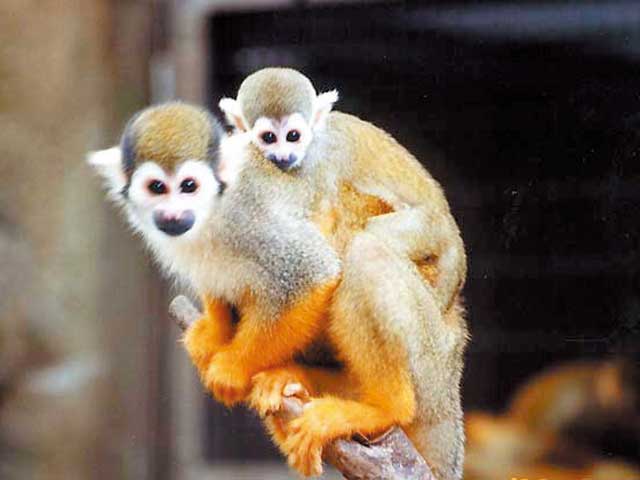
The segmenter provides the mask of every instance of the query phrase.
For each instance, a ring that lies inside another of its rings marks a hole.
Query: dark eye
[[[184,180],[183,180],[180,185],[180,191],[183,193],[192,193],[197,190],[198,186],[197,182],[193,179],[192,178],[188,178]]]
[[[276,142],[277,141],[277,137],[273,132],[269,131],[267,132],[266,132],[261,135],[261,139],[267,144],[271,144]]]
[[[165,183],[159,180],[152,180],[148,185],[148,190],[152,193],[156,195],[159,195],[164,194],[167,192],[167,188]]]
[[[300,138],[300,132],[297,130],[292,130],[287,133],[286,140],[289,142],[297,142]]]

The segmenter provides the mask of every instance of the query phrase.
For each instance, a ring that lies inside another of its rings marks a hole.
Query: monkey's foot
[[[227,406],[231,406],[245,399],[249,391],[251,384],[251,375],[244,369],[238,366],[238,363],[232,354],[223,351],[214,355],[203,380],[208,390],[213,393],[216,399]]]
[[[336,397],[327,396],[313,400],[304,407],[304,413],[299,417],[290,421],[286,428],[287,437],[282,444],[282,449],[288,457],[289,465],[305,475],[319,475],[322,471],[321,459],[324,446],[339,438],[349,438],[357,434],[366,438],[385,431],[395,424],[402,423],[390,416],[383,410],[375,406],[355,401],[342,399]]]
[[[283,407],[283,399],[287,397],[297,397],[304,402],[308,400],[309,396],[308,382],[301,368],[294,366],[287,366],[280,368],[276,368],[259,373],[253,376],[252,380],[253,386],[248,398],[248,403],[250,407],[257,411],[260,416],[264,417],[269,414],[278,412]]]
[[[264,418],[264,424],[268,433],[273,441],[281,452],[286,456],[288,454],[284,451],[283,444],[287,438],[287,420],[281,418],[275,415],[269,415]]]
[[[207,316],[203,316],[191,325],[184,334],[182,341],[189,355],[192,362],[196,367],[202,379],[204,378],[209,364],[217,350],[218,340],[218,335],[215,326]]]
[[[329,410],[331,406],[320,399],[309,402],[304,408],[304,412],[301,416],[290,421],[286,427],[286,438],[281,445],[283,452],[288,456],[288,464],[304,476],[317,476],[322,474],[322,454],[324,446],[339,436],[334,434],[332,427],[334,414]]]

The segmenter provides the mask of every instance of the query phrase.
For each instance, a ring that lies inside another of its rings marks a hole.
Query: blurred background
[[[178,97],[214,108],[221,95],[234,96],[241,79],[256,69],[276,64],[297,67],[313,79],[318,90],[339,89],[339,109],[362,117],[386,129],[417,156],[443,185],[468,247],[470,270],[465,293],[472,336],[463,387],[468,439],[466,479],[640,480],[640,379],[637,366],[640,334],[640,1],[454,1],[404,2],[305,0],[1,0],[0,5],[0,479],[108,479],[293,478],[266,439],[256,418],[241,409],[227,411],[206,398],[178,343],[179,333],[165,312],[172,293],[115,210],[105,203],[100,185],[83,162],[86,151],[115,145],[126,118],[147,104]]]

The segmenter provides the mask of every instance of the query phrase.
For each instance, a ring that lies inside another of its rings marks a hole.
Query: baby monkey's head
[[[242,82],[236,99],[224,98],[219,103],[229,122],[241,132],[249,134],[253,143],[263,152],[264,156],[284,171],[300,166],[313,139],[314,135],[324,124],[333,104],[339,98],[336,90],[318,95],[310,80],[298,71],[287,68],[265,68],[250,75]]]
[[[209,217],[225,185],[217,176],[219,146],[224,132],[214,117],[204,109],[179,102],[174,102],[147,108],[134,116],[125,127],[120,146],[90,154],[88,161],[105,179],[112,197],[126,209],[129,223],[151,243],[175,241],[193,237]]]

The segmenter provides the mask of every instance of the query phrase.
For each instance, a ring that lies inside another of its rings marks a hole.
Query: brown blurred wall
[[[0,277],[10,282],[17,270],[33,269],[33,274],[24,276],[19,288],[28,303],[9,302],[18,295],[5,290],[4,308],[0,312],[0,338],[0,352],[20,350],[27,360],[18,362],[0,400],[0,478],[94,479],[163,478],[154,461],[159,436],[154,430],[157,415],[150,400],[157,386],[157,308],[160,292],[148,261],[113,209],[105,204],[100,186],[83,161],[86,151],[112,145],[125,118],[147,101],[148,60],[151,53],[151,27],[156,4],[150,1],[64,0],[3,0],[0,4],[0,213],[6,241],[15,243],[13,248],[0,249],[0,254],[20,250],[22,260],[13,262],[0,258]],[[19,336],[27,348],[9,349]]]

